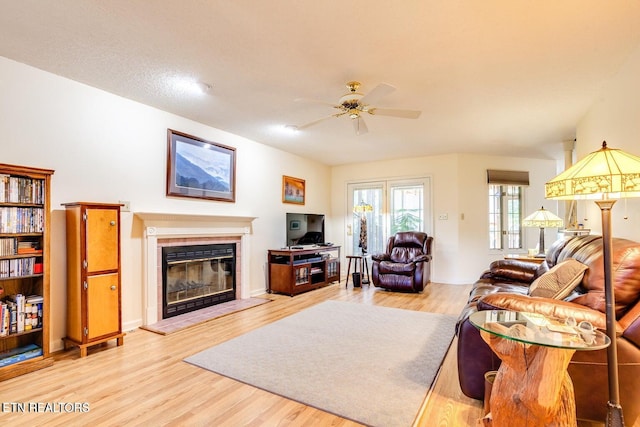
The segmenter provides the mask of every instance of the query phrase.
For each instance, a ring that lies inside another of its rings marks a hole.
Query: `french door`
[[[345,240],[347,253],[355,254],[384,252],[388,237],[399,231],[424,231],[431,235],[431,225],[432,221],[430,189],[431,185],[429,176],[413,179],[376,181],[372,182],[351,183],[347,185],[348,202],[347,211],[350,218],[347,222],[347,235]]]

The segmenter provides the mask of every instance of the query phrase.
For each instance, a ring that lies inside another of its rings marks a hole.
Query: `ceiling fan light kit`
[[[368,93],[364,95],[358,91],[362,83],[356,81],[349,81],[346,85],[349,92],[345,94],[339,99],[338,104],[333,104],[320,101],[311,101],[316,103],[327,104],[340,111],[338,112],[299,126],[291,125],[286,125],[287,128],[301,130],[312,126],[332,117],[339,117],[347,114],[352,121],[355,132],[358,136],[368,132],[367,126],[361,114],[368,113],[372,115],[416,119],[420,116],[421,112],[414,110],[389,109],[373,107],[372,104],[392,93],[396,89],[392,86],[384,83],[381,83]]]

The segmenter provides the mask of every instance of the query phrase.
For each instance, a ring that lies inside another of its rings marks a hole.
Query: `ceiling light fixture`
[[[211,91],[212,85],[208,83],[191,78],[187,77],[181,77],[175,76],[170,78],[169,84],[172,86],[175,91],[182,95],[201,95],[206,94]]]
[[[206,93],[210,91],[212,87],[210,84],[203,82],[199,81],[195,83],[195,84],[200,91],[202,93]]]

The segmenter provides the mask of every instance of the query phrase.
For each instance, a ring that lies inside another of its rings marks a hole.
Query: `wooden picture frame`
[[[235,148],[212,142],[190,135],[170,129],[168,130],[167,173],[166,196],[184,197],[231,202],[235,202],[235,183],[236,161]]]
[[[287,203],[305,205],[305,180],[288,176],[283,176],[282,185],[282,199],[283,203]]]

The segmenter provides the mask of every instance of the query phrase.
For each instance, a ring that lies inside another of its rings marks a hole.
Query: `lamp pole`
[[[609,427],[619,427],[624,426],[624,421],[622,409],[620,404],[616,336],[616,324],[615,301],[614,291],[612,281],[612,271],[613,269],[611,255],[612,247],[611,224],[611,210],[616,200],[608,199],[604,199],[595,201],[601,211],[603,250],[604,276],[606,327],[606,331],[612,343],[607,347],[608,380],[609,392],[609,396],[606,425]]]

